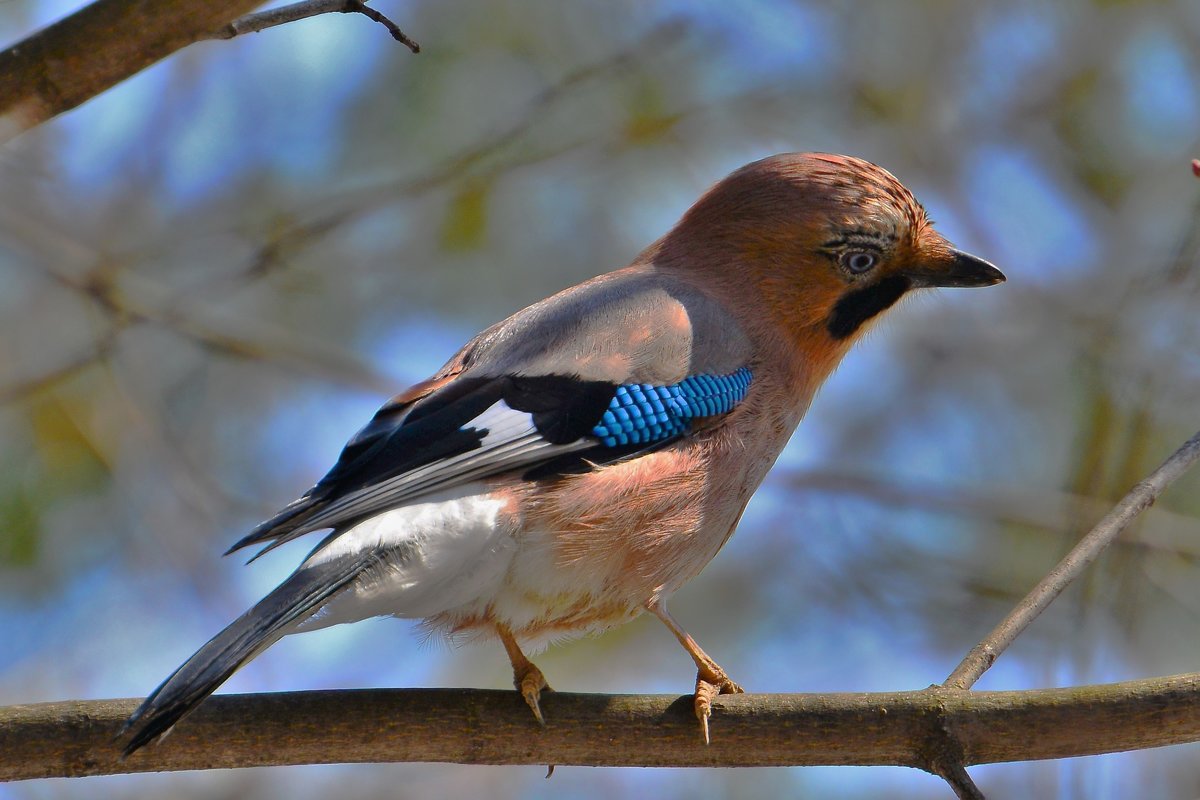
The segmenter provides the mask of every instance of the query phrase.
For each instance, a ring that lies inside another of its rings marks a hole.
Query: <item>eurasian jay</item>
[[[989,286],[1005,280],[993,265],[955,249],[933,229],[923,208],[890,173],[866,161],[839,155],[787,153],[750,163],[714,185],[669,232],[624,268],[592,279],[525,308],[475,337],[433,376],[391,399],[348,443],[330,472],[305,494],[241,539],[229,551],[265,543],[264,552],[315,530],[330,530],[286,581],[201,648],[148,697],[127,723],[126,755],[166,732],[247,662],[285,635],[381,615],[421,619],[431,629],[464,637],[498,637],[513,664],[514,684],[543,725],[539,699],[547,680],[521,649],[607,629],[650,611],[668,627],[698,665],[694,706],[706,742],[713,697],[742,691],[668,613],[668,598],[711,561],[733,532],[745,506],[797,426],[817,389],[870,322],[915,288]]]

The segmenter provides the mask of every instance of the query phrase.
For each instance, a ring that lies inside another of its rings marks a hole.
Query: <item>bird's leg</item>
[[[684,631],[668,612],[664,601],[653,601],[645,607],[663,622],[692,657],[698,668],[694,701],[694,708],[706,745],[710,741],[708,720],[711,715],[712,700],[719,694],[743,693],[743,689],[729,678],[723,669],[709,656],[703,651],[691,636]]]
[[[500,624],[496,624],[496,629],[512,664],[514,677],[514,686],[521,694],[532,711],[539,724],[545,727],[545,721],[539,705],[542,690],[552,691],[541,671],[522,652],[511,630]]]

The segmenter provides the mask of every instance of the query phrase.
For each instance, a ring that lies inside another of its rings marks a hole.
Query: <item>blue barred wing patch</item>
[[[691,376],[678,383],[666,386],[656,386],[648,384],[630,384],[619,386],[601,420],[592,430],[592,434],[608,447],[654,443],[684,433],[690,428],[692,420],[722,414],[731,410],[746,396],[752,377],[750,370],[744,367],[728,375],[720,376],[704,374]]]

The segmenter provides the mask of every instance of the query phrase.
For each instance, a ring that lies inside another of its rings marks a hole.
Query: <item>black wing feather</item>
[[[617,386],[611,382],[589,381],[560,376],[514,376],[508,378],[503,397],[506,403],[515,410],[531,413],[534,424],[539,434],[552,444],[567,444],[589,435],[614,396]]]
[[[457,379],[400,412],[393,403],[383,407],[367,425],[349,441],[333,468],[306,494],[251,531],[226,552],[232,552],[256,543],[273,542],[254,558],[298,536],[323,527],[344,527],[381,508],[369,504],[358,517],[340,518],[329,508],[347,497],[420,469],[479,449],[489,430],[471,423],[501,400],[511,409],[529,414],[538,436],[547,444],[566,446],[587,437],[616,392],[616,384],[598,381],[585,381],[569,376],[500,376]],[[426,481],[431,491],[453,485],[453,474]],[[476,466],[461,477],[473,480],[490,474]],[[562,456],[561,449],[547,448],[546,459]],[[506,462],[496,464],[501,471],[510,465]]]

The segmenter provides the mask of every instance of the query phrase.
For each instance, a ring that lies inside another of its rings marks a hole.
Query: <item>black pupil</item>
[[[848,261],[848,265],[852,271],[861,272],[868,270],[873,266],[875,259],[873,255],[865,253],[856,253],[851,255]]]

